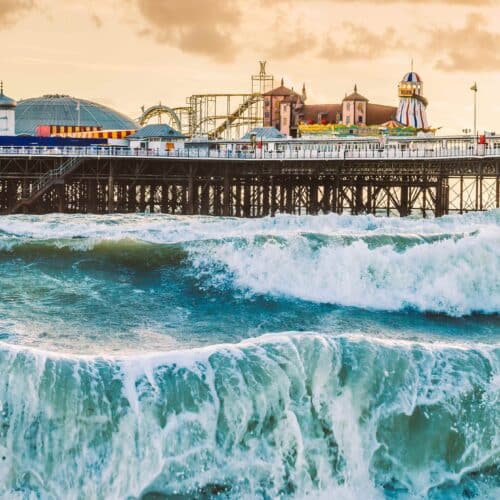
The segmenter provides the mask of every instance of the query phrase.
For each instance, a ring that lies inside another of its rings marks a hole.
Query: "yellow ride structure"
[[[260,61],[260,73],[251,77],[251,93],[211,93],[190,95],[186,101],[186,106],[173,108],[160,104],[142,110],[142,114],[138,121],[143,126],[155,119],[160,123],[166,123],[175,129],[190,137],[202,136],[211,139],[237,139],[256,126],[262,126],[263,120],[263,94],[274,87],[274,77],[266,73],[266,61]]]

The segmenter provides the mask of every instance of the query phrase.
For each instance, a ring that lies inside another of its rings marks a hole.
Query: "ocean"
[[[85,215],[5,216],[0,221],[0,498],[13,499],[283,499],[423,499],[500,498],[500,210],[430,219],[324,215],[247,219],[169,216],[153,214],[95,216]]]

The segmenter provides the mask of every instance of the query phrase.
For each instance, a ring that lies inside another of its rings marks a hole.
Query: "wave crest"
[[[301,497],[334,491],[344,498],[382,498],[386,492],[404,492],[407,497],[443,494],[464,489],[470,475],[481,475],[481,482],[494,486],[499,454],[500,403],[498,396],[500,373],[500,351],[493,347],[468,348],[450,345],[403,342],[359,337],[285,333],[247,341],[240,345],[121,359],[49,357],[21,349],[0,351],[0,368],[10,376],[0,380],[0,398],[2,402],[0,447],[5,458],[1,471],[3,495],[11,489],[44,497],[99,498],[140,497],[154,491],[167,495],[220,495],[227,498],[296,496]]]
[[[193,264],[208,286],[231,287],[253,294],[280,296],[303,300],[381,310],[400,310],[408,308],[457,316],[467,315],[476,312],[491,314],[500,313],[500,282],[496,277],[500,268],[500,232],[492,229],[483,230],[459,237],[445,237],[429,242],[423,238],[410,242],[403,240],[404,245],[380,243],[374,245],[360,238],[347,243],[333,239],[321,244],[306,234],[286,239],[268,238],[264,240],[236,241],[214,244],[202,250],[195,248],[190,253]]]

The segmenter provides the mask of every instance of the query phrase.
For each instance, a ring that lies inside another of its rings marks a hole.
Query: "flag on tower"
[[[477,84],[475,81],[471,88],[472,91],[477,92],[478,90]]]

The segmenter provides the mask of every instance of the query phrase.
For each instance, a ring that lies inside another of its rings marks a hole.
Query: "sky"
[[[424,81],[424,93],[429,101],[428,113],[430,124],[452,134],[473,126],[473,92],[469,89],[476,80],[478,85],[478,129],[500,132],[500,0],[252,0],[18,0],[0,0],[0,77],[4,82],[6,94],[16,99],[59,93],[97,101],[135,118],[141,114],[141,107],[161,103],[172,107],[183,106],[190,94],[221,92],[250,92],[250,76],[259,70],[258,60],[268,60],[267,67],[277,83],[283,77],[287,86],[299,89],[306,83],[309,104],[337,103],[357,84],[358,90],[373,103],[397,106],[397,85],[414,60],[414,67]]]

